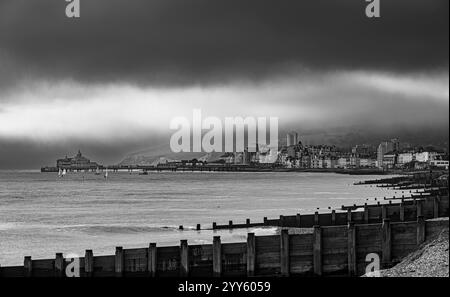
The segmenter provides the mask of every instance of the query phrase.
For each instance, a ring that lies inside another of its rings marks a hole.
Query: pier
[[[57,173],[60,169],[64,169],[69,172],[95,172],[97,169],[103,171],[107,169],[112,172],[132,172],[136,171],[145,172],[301,172],[334,173],[355,175],[388,174],[379,170],[369,169],[355,169],[323,168],[319,169],[307,168],[287,168],[273,164],[269,164],[264,166],[260,165],[215,164],[210,164],[194,165],[183,165],[179,164],[175,165],[171,164],[168,165],[160,164],[156,166],[150,165],[100,165],[95,167],[89,166],[65,166],[57,167],[47,166],[41,168],[41,172],[46,173],[52,172]]]

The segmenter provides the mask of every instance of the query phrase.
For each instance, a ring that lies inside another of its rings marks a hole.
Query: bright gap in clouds
[[[141,88],[129,85],[82,85],[74,82],[46,83],[34,82],[29,87],[11,92],[0,101],[0,138],[18,140],[31,140],[37,142],[53,142],[77,139],[92,140],[106,142],[155,134],[170,134],[169,125],[171,118],[178,116],[191,117],[193,108],[202,108],[202,117],[213,116],[223,118],[227,116],[278,116],[282,126],[284,122],[313,127],[331,125],[357,125],[364,114],[364,124],[378,121],[380,117],[389,124],[408,121],[414,126],[421,117],[410,119],[415,110],[422,113],[422,121],[428,121],[427,117],[445,117],[440,108],[448,108],[448,73],[439,73],[428,76],[420,75],[403,76],[383,73],[367,72],[337,72],[323,75],[302,76],[276,79],[255,84],[238,82],[230,85],[165,89],[161,88]],[[439,115],[432,110],[424,111],[427,106],[441,110]],[[448,122],[448,112],[446,112],[447,119],[429,119],[435,122]],[[402,106],[407,111],[402,119]]]
[[[435,100],[438,102],[448,101],[449,97],[449,77],[448,72],[436,74],[419,74],[408,76],[404,76],[387,73],[376,73],[357,71],[346,74],[348,80],[353,81],[358,84],[382,91],[387,93],[400,94],[404,95],[413,100],[430,99]]]

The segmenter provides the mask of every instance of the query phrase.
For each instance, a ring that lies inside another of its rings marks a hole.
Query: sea
[[[280,172],[238,172],[151,172],[147,175],[141,175],[136,172],[109,172],[108,178],[94,173],[67,173],[62,179],[55,173],[43,173],[35,171],[0,171],[0,266],[22,265],[24,256],[30,256],[34,259],[54,258],[56,252],[83,256],[86,249],[92,249],[95,256],[114,254],[116,245],[126,248],[147,247],[150,242],[156,242],[158,246],[179,245],[181,239],[187,239],[189,244],[199,244],[210,243],[215,235],[221,236],[222,242],[232,242],[245,241],[248,232],[253,232],[257,235],[277,234],[277,227],[264,227],[228,230],[211,230],[212,222],[226,225],[230,219],[236,223],[244,223],[247,218],[254,222],[262,222],[264,217],[277,218],[281,215],[294,215],[298,213],[329,212],[344,205],[376,203],[375,198],[383,202],[382,197],[396,195],[394,190],[366,185],[353,185],[358,181],[382,178],[375,175],[347,175],[330,173]],[[197,223],[207,230],[195,231]],[[181,224],[184,228],[179,230]]]

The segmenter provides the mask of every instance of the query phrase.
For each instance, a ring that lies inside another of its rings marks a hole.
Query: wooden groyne
[[[448,171],[436,170],[437,171],[415,172],[402,172],[400,176],[371,180],[356,182],[355,185],[375,185],[379,187],[384,187],[402,189],[419,189],[433,187],[435,186],[446,187],[448,188]]]
[[[117,247],[114,255],[94,255],[93,250],[86,250],[84,257],[73,259],[64,258],[63,253],[57,253],[54,259],[43,259],[35,260],[28,256],[24,258],[24,266],[0,267],[0,277],[65,277],[66,268],[77,260],[79,264],[79,277],[201,277],[254,276],[306,276],[313,275],[320,276],[337,275],[358,276],[366,273],[368,255],[372,262],[377,256],[380,261],[380,268],[390,267],[415,249],[426,240],[435,237],[444,226],[449,226],[448,218],[437,220],[425,220],[423,216],[418,216],[415,221],[393,223],[388,219],[384,219],[382,223],[370,224],[356,224],[351,222],[344,226],[314,226],[311,233],[303,234],[289,234],[287,229],[282,230],[280,235],[264,236],[256,236],[252,233],[248,234],[246,242],[230,243],[222,243],[219,235],[213,238],[212,244],[196,245],[189,245],[187,240],[181,240],[180,245],[160,247],[151,242],[147,248],[125,249]]]
[[[416,198],[400,198],[399,201],[394,203],[390,199],[389,203],[381,204],[379,200],[377,204],[370,204],[346,206],[342,206],[343,211],[332,210],[328,213],[302,214],[298,213],[294,215],[282,215],[278,218],[274,219],[269,219],[265,216],[262,222],[251,222],[250,219],[246,219],[245,223],[237,223],[229,220],[227,224],[218,224],[213,221],[211,229],[229,229],[259,227],[270,226],[303,228],[311,228],[316,225],[321,226],[328,226],[347,225],[350,221],[359,224],[380,223],[385,219],[389,219],[393,222],[401,222],[413,220],[418,216],[423,215],[425,219],[429,219],[449,216],[449,195],[444,196],[423,196]],[[199,224],[196,230],[200,230]]]

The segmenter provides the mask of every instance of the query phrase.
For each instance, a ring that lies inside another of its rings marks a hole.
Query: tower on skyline
[[[287,143],[286,143],[288,147],[294,145],[298,144],[298,133],[294,131],[290,131],[292,132],[287,133],[286,137],[287,141]]]

